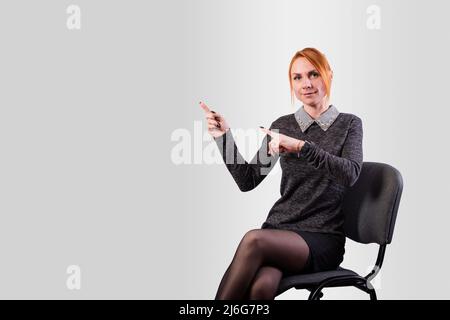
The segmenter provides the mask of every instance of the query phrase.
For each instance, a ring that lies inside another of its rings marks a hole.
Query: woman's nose
[[[302,88],[304,89],[311,88],[312,84],[311,86],[311,81],[308,79],[304,79],[302,84]]]

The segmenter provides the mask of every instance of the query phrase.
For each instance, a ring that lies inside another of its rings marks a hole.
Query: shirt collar
[[[318,119],[314,119],[304,110],[304,106],[300,107],[296,113],[295,111],[295,117],[300,126],[302,132],[305,132],[313,122],[316,122],[323,131],[326,131],[333,123],[339,114],[339,112],[334,105],[330,105],[328,109],[320,115]]]

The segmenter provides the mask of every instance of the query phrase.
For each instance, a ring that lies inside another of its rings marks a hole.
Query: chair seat
[[[300,274],[289,276],[284,277],[280,282],[277,295],[282,293],[287,290],[293,287],[297,289],[301,289],[312,288],[317,286],[323,281],[327,279],[335,277],[348,276],[360,276],[354,271],[339,267],[336,270],[326,271],[314,273]]]

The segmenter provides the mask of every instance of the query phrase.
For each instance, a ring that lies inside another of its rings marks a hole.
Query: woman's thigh
[[[309,247],[303,238],[298,234],[293,231],[288,230],[270,229],[256,229],[247,232],[243,239],[243,244],[249,246],[261,256],[262,260],[262,265],[269,265],[280,269],[284,272],[300,272],[307,264],[309,253]]]

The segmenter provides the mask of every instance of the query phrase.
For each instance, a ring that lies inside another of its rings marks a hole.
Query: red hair
[[[295,60],[302,57],[307,59],[316,69],[325,83],[326,95],[329,99],[330,95],[331,85],[331,69],[329,65],[328,61],[324,54],[318,50],[314,48],[305,48],[300,51],[296,52],[291,61],[289,67],[289,74],[288,74],[290,85],[291,103],[293,104],[294,99],[293,92],[292,78],[291,74],[292,66]]]

